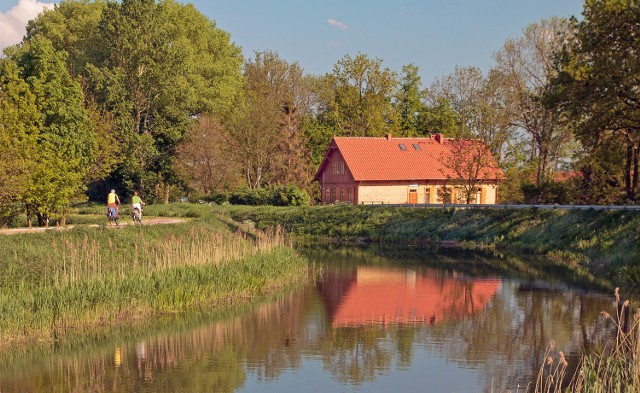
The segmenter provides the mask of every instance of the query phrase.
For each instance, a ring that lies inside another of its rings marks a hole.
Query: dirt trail
[[[66,230],[74,228],[76,226],[70,225],[71,226],[59,227],[46,227],[18,228],[0,229],[0,235],[5,235],[27,233],[34,233],[46,231],[55,231]],[[185,219],[175,218],[155,217],[153,218],[145,218],[142,225],[144,226],[153,225],[173,224],[185,222]],[[116,229],[117,228],[125,226],[130,226],[134,225],[133,222],[122,222],[122,220],[118,226],[105,224],[101,225],[94,224],[90,225],[86,225],[86,227],[103,227]]]

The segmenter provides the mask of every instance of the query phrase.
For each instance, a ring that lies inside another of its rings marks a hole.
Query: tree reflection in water
[[[497,271],[496,265],[517,266],[517,261],[484,259],[476,256],[462,258],[445,254],[392,257],[366,251],[324,251],[315,253],[315,259],[328,263],[322,281],[255,306],[249,312],[212,321],[179,319],[163,333],[138,332],[127,337],[98,345],[35,356],[0,356],[0,389],[1,393],[66,391],[119,392],[231,392],[245,389],[248,382],[277,384],[280,377],[304,366],[305,362],[318,362],[336,383],[335,387],[326,386],[326,391],[342,391],[340,383],[359,385],[373,383],[391,369],[411,369],[418,356],[438,357],[476,373],[483,387],[471,386],[468,391],[512,389],[526,384],[537,371],[549,339],[555,339],[557,347],[567,353],[570,366],[577,365],[582,348],[590,348],[610,329],[598,317],[599,311],[611,308],[608,297],[573,289],[564,282],[545,280],[540,270],[521,272],[514,278]],[[419,389],[421,381],[407,381],[409,387]],[[301,390],[307,381],[300,381]]]

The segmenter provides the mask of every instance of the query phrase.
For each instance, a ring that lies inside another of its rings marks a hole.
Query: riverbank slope
[[[562,263],[584,266],[590,270],[606,274],[612,278],[631,285],[640,285],[640,211],[509,209],[455,208],[427,208],[339,205],[335,206],[296,207],[279,208],[271,207],[220,207],[221,213],[228,214],[237,221],[254,222],[257,228],[284,226],[287,231],[299,239],[331,239],[343,241],[361,241],[418,244],[455,244],[466,248],[487,247],[548,256]]]

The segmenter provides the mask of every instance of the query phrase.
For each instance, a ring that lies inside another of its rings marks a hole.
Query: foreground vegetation
[[[218,304],[262,294],[305,280],[307,273],[307,262],[286,245],[281,231],[247,233],[232,222],[223,222],[208,216],[185,224],[108,229],[104,227],[94,228],[75,228],[69,231],[25,234],[0,237],[0,311],[3,316],[0,320],[0,345],[37,338],[46,341],[56,340],[66,333],[99,326],[117,324],[157,314],[173,313],[202,307],[209,308]],[[164,214],[206,214],[205,209],[172,207],[161,209]]]
[[[375,206],[346,206],[295,207],[277,208],[271,207],[249,208],[231,207],[226,209],[237,221],[252,220],[261,229],[282,225],[289,232],[301,239],[320,238],[382,242],[429,243],[455,243],[467,247],[492,247],[549,256],[560,262],[572,265],[579,269],[585,268],[599,272],[605,272],[613,278],[634,285],[640,284],[640,267],[636,264],[640,257],[640,213],[635,211],[555,210],[526,209],[522,210],[504,209],[406,208]]]
[[[585,392],[597,393],[620,392],[640,392],[640,310],[631,306],[629,301],[622,302],[617,288],[616,290],[616,309],[613,316],[604,310],[601,315],[615,327],[615,333],[609,343],[594,353],[583,356],[579,367],[573,376],[567,374],[568,363],[563,352],[555,350],[555,344],[551,342],[548,348],[545,361],[539,371],[537,379],[533,388],[534,392],[572,393]]]

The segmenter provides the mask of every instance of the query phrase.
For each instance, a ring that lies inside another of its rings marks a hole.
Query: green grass
[[[42,232],[0,237],[0,327],[0,344],[34,339],[53,340],[68,332],[95,326],[120,323],[159,313],[172,313],[214,305],[220,302],[259,295],[305,280],[307,276],[307,261],[286,246],[282,231],[243,233],[233,221],[215,219],[209,207],[179,207],[158,209],[158,213],[182,216],[197,212],[202,217],[182,224],[135,227],[105,228],[77,227],[68,231]]]
[[[223,207],[217,208],[239,221],[254,222],[257,228],[267,228],[278,224],[283,226],[299,239],[362,240],[385,243],[430,243],[455,242],[468,247],[489,247],[548,256],[560,262],[572,265],[582,264],[594,271],[610,273],[612,277],[633,286],[639,282],[637,265],[640,260],[640,212],[630,211],[580,210],[502,209],[406,208],[374,206],[318,206],[314,207],[261,207],[257,208]]]

